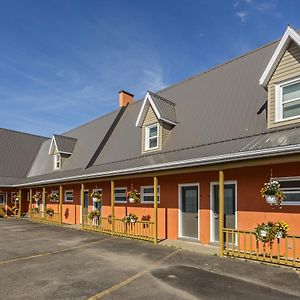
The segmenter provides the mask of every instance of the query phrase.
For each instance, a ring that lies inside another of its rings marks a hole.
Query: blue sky
[[[156,91],[281,37],[289,23],[297,30],[300,26],[299,12],[300,1],[296,0],[279,1],[273,0],[211,0],[179,1],[173,0],[155,1],[129,0],[125,1],[109,0],[52,0],[0,1],[0,96],[1,110],[0,127],[49,136],[55,133],[60,133],[116,109],[118,105],[118,90],[125,89],[134,94],[137,100],[145,95],[146,90]]]

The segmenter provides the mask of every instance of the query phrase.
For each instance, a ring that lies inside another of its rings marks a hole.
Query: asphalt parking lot
[[[300,283],[298,273],[293,270],[238,260],[205,255],[187,251],[161,246],[155,246],[149,243],[94,233],[84,232],[76,230],[12,219],[0,219],[0,299],[257,299],[300,299]]]

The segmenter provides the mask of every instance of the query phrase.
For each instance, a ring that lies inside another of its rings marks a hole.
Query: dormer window
[[[300,117],[300,78],[293,80],[276,85],[276,122],[298,118]]]
[[[153,150],[158,148],[159,129],[159,124],[155,124],[145,127],[145,139],[146,137],[145,146],[145,150]]]
[[[54,154],[54,169],[57,170],[61,168],[61,156],[60,154],[56,154],[55,156]]]

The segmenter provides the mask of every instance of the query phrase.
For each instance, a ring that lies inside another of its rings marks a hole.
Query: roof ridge
[[[269,43],[263,45],[259,47],[248,52],[242,54],[226,61],[220,64],[218,64],[206,70],[196,74],[188,78],[171,85],[162,89],[157,91],[156,93],[160,93],[168,90],[176,86],[183,84],[188,81],[192,80],[196,78],[206,74],[210,72],[220,68],[235,61],[240,59],[246,56],[250,55],[267,47],[280,41],[280,39],[276,39],[276,40]]]
[[[216,141],[214,142],[201,144],[199,145],[195,145],[183,148],[181,148],[165,151],[161,151],[156,153],[146,154],[134,157],[121,160],[114,161],[108,162],[102,164],[94,165],[92,166],[99,166],[112,164],[127,161],[138,159],[140,158],[153,156],[161,154],[171,153],[180,151],[184,150],[188,150],[201,147],[213,145],[222,143],[232,141],[242,140],[247,138],[256,137],[268,134],[273,133],[291,130],[295,129],[300,127],[300,125],[295,125],[297,126],[291,126],[291,127],[272,130],[267,131],[251,135],[223,140]]]
[[[65,136],[66,135],[53,134],[54,137],[57,136],[65,138],[72,139],[77,141],[78,139],[73,137]]]
[[[0,130],[3,130],[12,132],[25,135],[28,135],[41,138],[48,139],[49,139],[49,137],[36,134],[34,134],[26,132],[19,131],[11,129],[0,127]]]
[[[156,97],[160,98],[161,100],[166,102],[174,106],[176,105],[175,103],[168,99],[160,95],[150,91],[146,91],[148,92]]]

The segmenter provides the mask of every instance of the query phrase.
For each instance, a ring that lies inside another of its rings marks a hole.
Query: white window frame
[[[127,193],[127,187],[115,187],[114,194],[114,203],[119,203],[124,204],[122,203],[127,203],[126,195]],[[125,201],[116,201],[116,196],[119,194],[119,197],[123,197],[123,195],[121,195],[121,193],[116,193],[117,188],[118,189],[124,189],[125,191]]]
[[[141,186],[141,203],[144,204],[154,204],[154,198],[153,200],[153,201],[144,201],[144,197],[145,195],[148,196],[152,196],[154,197],[154,192],[152,193],[144,193],[144,189],[147,188],[153,188],[153,192],[154,191],[154,187],[153,185],[150,185],[146,186]],[[158,185],[158,205],[160,202],[160,185]]]
[[[69,202],[70,203],[74,202],[74,195],[73,190],[65,190],[64,193],[64,202]],[[67,193],[72,193],[72,200],[68,200],[66,199]]]
[[[298,83],[300,83],[300,79],[299,77],[292,80],[286,81],[282,83],[278,84],[275,85],[275,122],[279,122],[291,120],[298,119],[300,118],[300,115],[286,118],[283,118],[283,89],[284,87]],[[296,98],[288,101],[284,103],[290,103],[295,101],[300,100],[300,98]]]
[[[58,170],[61,169],[61,155],[62,154],[58,153],[54,155],[54,170]],[[57,163],[59,163],[59,166],[57,166]]]
[[[300,181],[300,177],[294,176],[296,177],[280,177],[272,178],[272,180],[275,180],[279,182],[280,183],[286,181]],[[287,201],[283,200],[282,203],[282,205],[291,206],[298,206],[300,205],[300,201]],[[295,190],[299,191],[299,195],[300,193],[300,187],[298,188],[282,188],[282,190],[285,194],[289,193],[289,190]]]
[[[156,123],[145,127],[145,151],[154,150],[158,149],[159,147],[159,132],[160,128],[159,123]],[[150,130],[155,127],[157,127],[157,135],[153,137],[150,137]],[[157,145],[154,147],[150,147],[150,139],[152,139],[155,138],[157,139]]]

